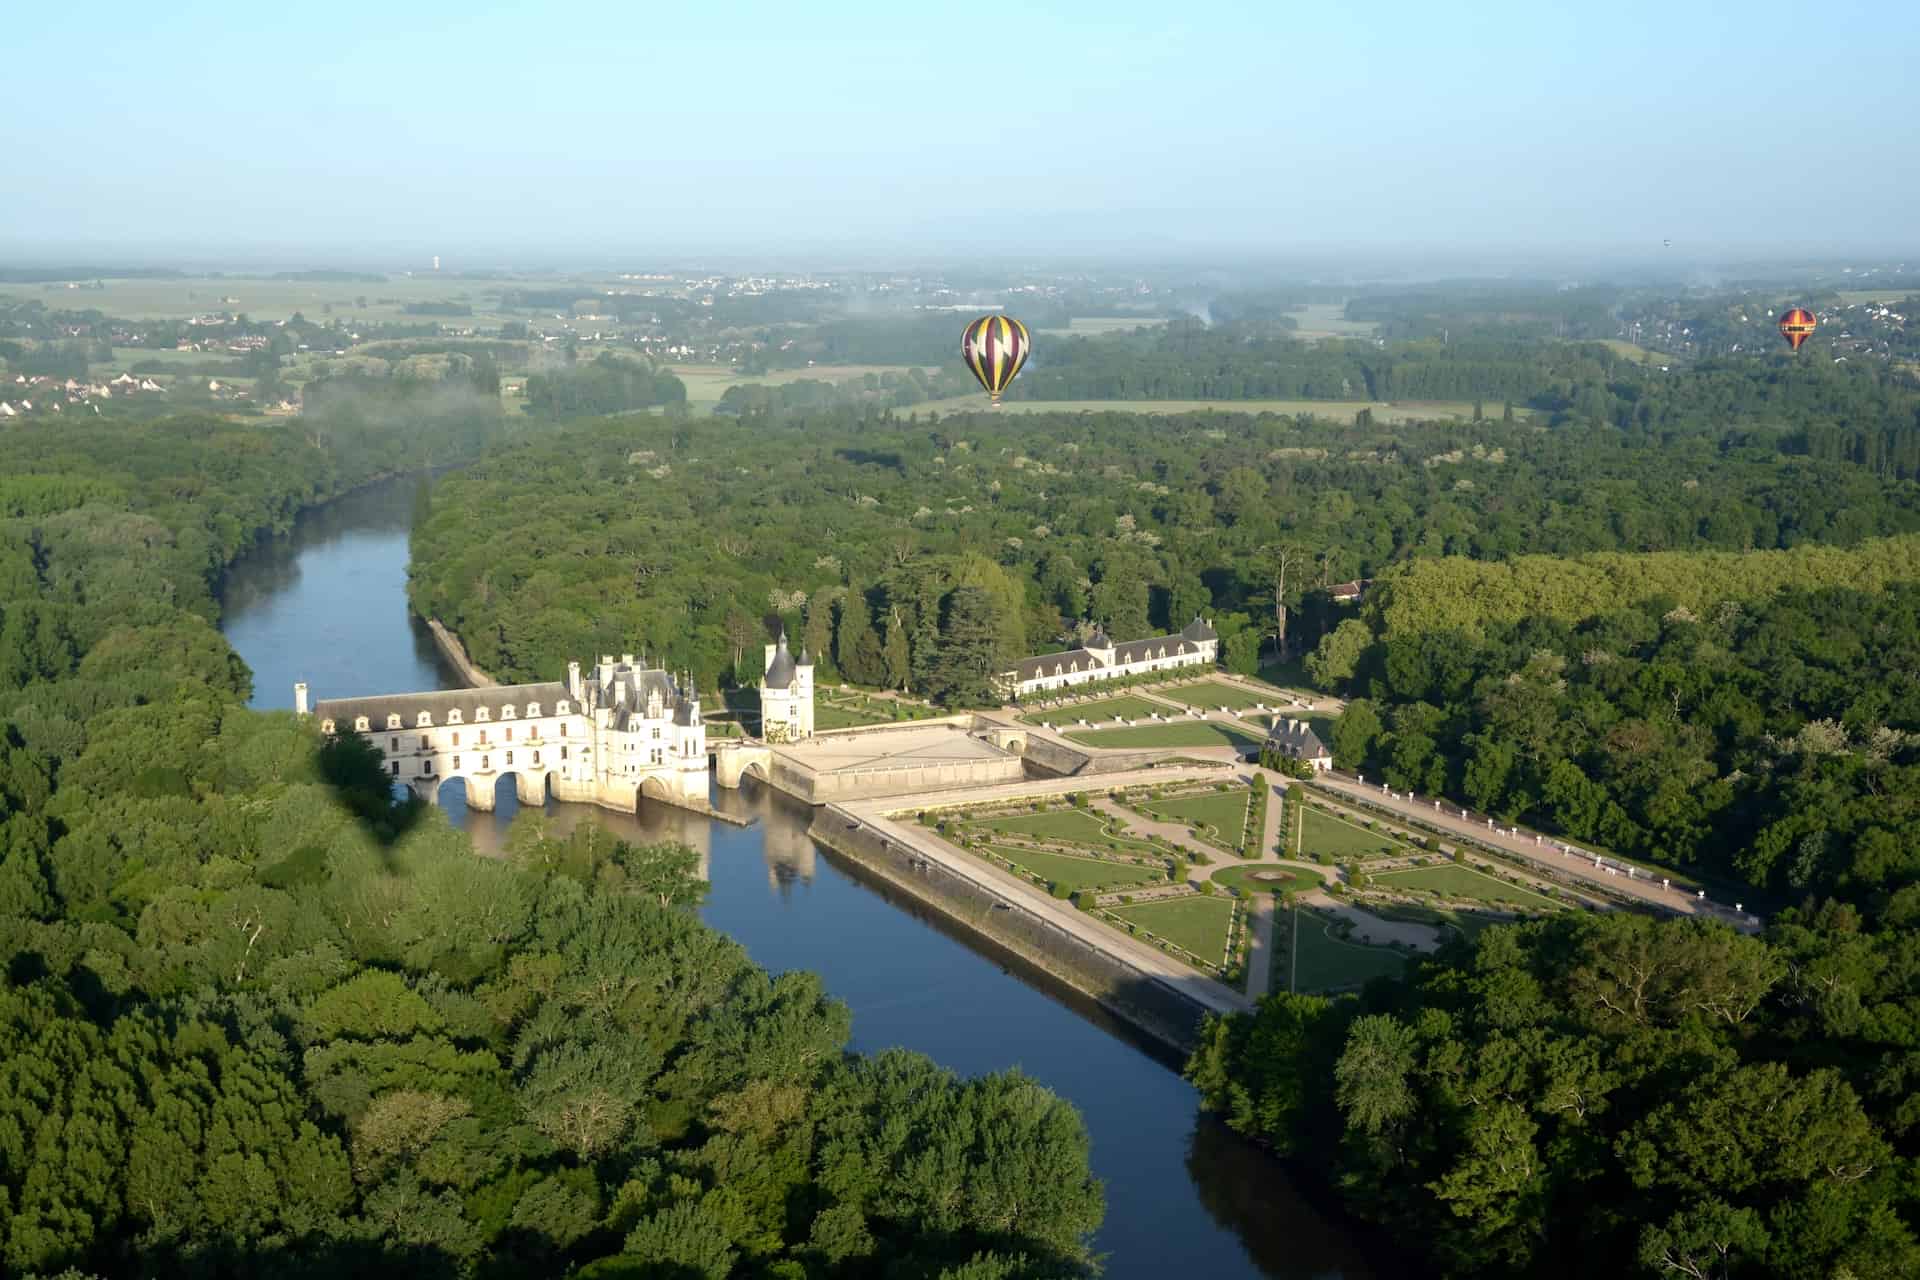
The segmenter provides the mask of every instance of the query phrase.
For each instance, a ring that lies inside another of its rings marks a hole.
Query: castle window
[[[367,717],[362,716],[356,718],[354,726],[356,732],[366,732],[369,728],[369,722]]]
[[[432,726],[432,717],[430,712],[422,711],[418,713],[416,720],[416,727],[423,728]]]
[[[509,726],[505,731],[505,737],[507,741],[513,741],[513,729]]]
[[[460,746],[460,734],[456,732],[452,734],[452,745],[456,747]]]
[[[324,734],[333,734],[335,731],[335,722],[329,719],[323,721],[321,726]]]
[[[526,712],[526,716],[532,718],[536,718],[541,715],[540,704],[536,702],[527,704]]]
[[[533,758],[532,763],[537,766],[541,763],[541,753],[536,750],[533,754]]]
[[[399,750],[399,738],[395,737],[390,740],[390,751],[397,754]]]
[[[652,729],[652,738],[656,740],[660,739],[662,735],[662,730],[658,726]]]
[[[455,725],[463,723],[462,711],[455,709],[448,712],[448,723]]]
[[[556,705],[556,714],[562,716],[569,714],[570,704],[567,700],[561,700]]]
[[[476,720],[479,722],[487,722],[490,718],[490,710],[484,706],[476,709]]]
[[[400,770],[400,764],[397,760],[390,763],[392,775],[398,777]]]
[[[510,704],[502,706],[501,713],[502,719],[512,719],[516,717],[516,709]]]
[[[564,761],[568,758],[568,749],[564,744],[560,748],[560,759]]]
[[[390,730],[401,728],[401,717],[397,714],[389,714],[387,718],[387,723],[386,727]]]
[[[479,742],[483,744],[488,742],[487,730],[482,729],[479,734]]]
[[[430,737],[426,735],[421,735],[419,739],[419,750],[424,751],[429,750],[431,746]]]
[[[505,753],[505,763],[510,766],[513,762],[513,754],[510,750]]]
[[[460,768],[461,762],[461,757],[456,754],[453,758],[453,767],[456,769]]]
[[[483,755],[483,759],[481,769],[485,771],[490,769],[490,755]]]
[[[430,758],[422,762],[421,772],[425,775],[431,775],[433,771],[433,762]]]

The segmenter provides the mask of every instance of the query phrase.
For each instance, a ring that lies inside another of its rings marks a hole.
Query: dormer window
[[[555,714],[564,716],[570,713],[570,703],[566,700],[561,700],[556,705],[556,710]]]
[[[490,712],[489,708],[483,706],[476,709],[476,718],[477,722],[486,722],[490,721]]]
[[[402,728],[401,717],[397,714],[389,714],[387,718],[387,728],[391,730]]]
[[[356,718],[354,724],[355,731],[363,733],[368,731],[369,727],[369,721],[367,717],[362,716]]]
[[[516,709],[510,704],[502,706],[501,714],[502,719],[512,719],[516,718]]]
[[[423,728],[431,727],[432,723],[431,713],[426,711],[422,711],[418,713],[416,720],[416,727]]]
[[[463,722],[462,711],[455,709],[448,712],[448,723],[451,725],[457,725]]]
[[[528,718],[536,718],[541,715],[540,704],[536,702],[528,704],[525,713]]]
[[[322,721],[321,727],[324,734],[334,734],[336,725],[332,719]]]

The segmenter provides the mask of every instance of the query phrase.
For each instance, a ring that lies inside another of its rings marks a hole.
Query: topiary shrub
[[[1049,891],[1054,898],[1064,900],[1068,899],[1071,895],[1070,889],[1063,882],[1055,881],[1050,884]]]

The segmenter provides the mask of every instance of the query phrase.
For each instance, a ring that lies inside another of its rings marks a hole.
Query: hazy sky
[[[1834,2],[1388,3],[921,4],[917,3],[465,3],[341,0],[267,6],[11,0],[0,45],[0,256],[80,249],[409,254],[546,262],[617,253],[962,247],[1012,254],[1082,249],[1309,252],[1353,246],[1493,250],[1632,248],[1669,238],[1692,257],[1774,247],[1840,252],[1915,247],[1920,235],[1920,119],[1913,79],[1920,5]]]

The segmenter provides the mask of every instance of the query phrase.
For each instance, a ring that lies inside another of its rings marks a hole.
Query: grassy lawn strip
[[[1304,909],[1297,916],[1298,932],[1296,958],[1295,989],[1303,993],[1358,986],[1375,977],[1401,975],[1405,965],[1405,956],[1393,950],[1349,943],[1332,936],[1327,920]]]
[[[1058,883],[1070,890],[1115,888],[1167,882],[1165,871],[1122,863],[1043,852],[1011,846],[993,845],[991,849],[995,854],[1051,883]]]
[[[1283,705],[1287,700],[1277,691],[1254,692],[1238,686],[1215,681],[1206,681],[1196,684],[1158,690],[1161,696],[1186,705],[1209,709],[1245,710],[1262,703],[1270,706]]]
[[[1236,889],[1244,896],[1261,893],[1305,892],[1323,884],[1320,877],[1302,870],[1268,865],[1264,866],[1232,866],[1214,873],[1211,878],[1215,884]]]
[[[1099,748],[1228,746],[1240,747],[1257,746],[1260,739],[1235,727],[1213,722],[1177,721],[1171,723],[1065,733],[1067,738],[1083,745]]]
[[[1457,866],[1413,868],[1388,872],[1372,877],[1376,882],[1391,887],[1428,889],[1455,898],[1538,909],[1558,909],[1561,905],[1546,897],[1469,868]]]
[[[1339,862],[1351,858],[1406,852],[1408,847],[1382,834],[1376,834],[1348,821],[1305,806],[1303,810],[1301,834],[1301,854],[1306,859],[1325,852]]]
[[[1150,843],[1140,839],[1109,834],[1104,815],[1076,809],[1064,809],[1055,811],[976,820],[971,824],[991,833],[1063,841],[1102,849],[1118,847],[1146,854],[1159,853]]]
[[[1177,714],[1168,708],[1135,696],[1124,695],[1044,710],[1028,712],[1023,718],[1033,723],[1050,723],[1061,726],[1072,725],[1084,718],[1091,723],[1100,723],[1120,717],[1131,719],[1147,719],[1156,713],[1166,716]]]
[[[1252,793],[1244,787],[1227,792],[1212,792],[1146,802],[1139,806],[1141,811],[1153,817],[1199,830],[1203,838],[1229,852],[1238,851]]]
[[[1457,930],[1470,942],[1486,929],[1508,921],[1475,912],[1396,902],[1380,902],[1368,900],[1364,904],[1366,910],[1384,919],[1401,921]]]
[[[1129,921],[1199,958],[1207,965],[1217,967],[1224,963],[1228,932],[1235,909],[1233,900],[1221,897],[1196,895],[1114,909],[1113,914]]]

